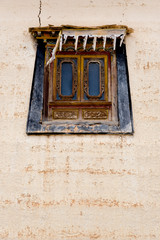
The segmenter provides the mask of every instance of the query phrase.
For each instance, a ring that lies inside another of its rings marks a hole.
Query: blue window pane
[[[67,96],[72,95],[72,63],[67,62],[63,62],[62,64],[61,75],[61,94]]]
[[[89,65],[89,95],[94,96],[96,96],[100,94],[100,79],[99,64],[95,62],[91,62]]]

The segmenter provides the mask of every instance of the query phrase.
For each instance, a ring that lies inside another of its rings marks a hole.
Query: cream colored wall
[[[113,135],[71,135],[27,136],[25,132],[36,49],[35,43],[28,32],[28,28],[38,26],[39,1],[1,0],[0,5],[0,86],[0,171],[0,239],[13,240],[19,239],[26,240],[34,239],[51,240],[86,240],[90,239],[107,240],[160,240],[160,234],[160,102],[160,17],[160,0],[153,0],[57,0],[42,0],[41,22],[43,26],[50,24],[59,25],[63,24],[84,25],[125,24],[134,29],[134,33],[126,38],[135,132],[133,136]]]

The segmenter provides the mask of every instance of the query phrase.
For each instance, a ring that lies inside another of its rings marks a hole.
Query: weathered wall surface
[[[127,48],[135,132],[133,136],[109,135],[71,135],[27,136],[25,132],[36,49],[35,43],[28,32],[28,28],[39,25],[38,17],[40,2],[35,0],[22,1],[18,0],[0,0],[0,32],[1,36],[0,57],[0,154],[0,239],[13,240],[19,239],[26,240],[38,239],[47,240],[86,240],[90,239],[107,240],[160,240],[160,116],[160,56],[159,52],[160,46],[160,0],[80,0],[42,0],[42,6],[40,15],[42,26],[50,24],[59,25],[63,24],[84,25],[125,24],[134,29],[134,33],[126,38]]]

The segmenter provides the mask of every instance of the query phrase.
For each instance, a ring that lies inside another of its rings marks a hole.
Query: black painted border
[[[118,113],[119,125],[115,126],[102,123],[98,124],[86,122],[80,123],[74,123],[72,122],[68,124],[67,123],[51,124],[46,124],[41,122],[43,105],[43,90],[44,70],[45,46],[43,42],[39,40],[37,47],[37,51],[33,78],[29,109],[26,133],[29,134],[56,134],[60,133],[71,134],[79,133],[84,134],[88,133],[93,134],[97,133],[106,134],[133,134],[133,121],[132,112],[131,99],[129,87],[129,79],[127,63],[126,50],[124,43],[120,48],[118,43],[117,45],[116,54],[117,60],[117,64],[118,98]]]

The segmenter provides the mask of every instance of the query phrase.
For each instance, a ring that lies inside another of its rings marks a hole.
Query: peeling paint
[[[114,207],[129,208],[143,208],[144,206],[142,203],[138,202],[131,202],[114,200],[110,199],[100,198],[95,199],[90,197],[89,199],[81,198],[83,199],[70,199],[68,198],[60,200],[52,200],[48,201],[40,199],[40,198],[35,195],[31,196],[28,194],[20,194],[22,195],[17,198],[17,203],[19,205],[23,208],[24,207],[26,207],[30,209],[37,208],[46,208],[54,206],[72,206],[70,207],[77,206],[96,207],[106,207],[110,208]],[[16,203],[10,200],[3,200],[5,201],[1,201],[1,205],[3,205],[3,208],[8,206],[9,205],[15,205]]]

